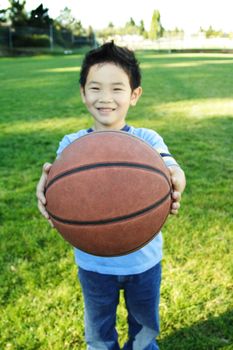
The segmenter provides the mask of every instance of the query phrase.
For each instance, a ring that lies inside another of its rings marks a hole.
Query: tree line
[[[0,24],[9,23],[13,27],[21,27],[26,26],[42,28],[48,28],[51,24],[55,25],[59,29],[66,29],[71,31],[75,34],[79,35],[83,35],[88,34],[91,28],[86,29],[82,27],[81,21],[76,20],[73,16],[70,9],[66,7],[61,11],[59,16],[55,19],[51,18],[48,13],[49,9],[48,8],[44,8],[43,4],[41,4],[29,13],[27,13],[25,8],[26,0],[8,0],[9,4],[8,8],[0,10]]]
[[[0,9],[0,25],[6,23],[10,24],[13,28],[24,27],[33,27],[45,29],[52,25],[58,31],[66,30],[77,36],[85,36],[89,37],[94,35],[93,27],[83,28],[81,21],[77,20],[72,14],[71,10],[67,6],[63,9],[58,17],[54,19],[50,17],[48,13],[49,9],[40,4],[37,8],[33,9],[30,13],[27,13],[25,8],[26,0],[9,0],[9,7],[5,9]],[[104,38],[110,35],[117,34],[137,34],[143,36],[144,38],[157,39],[163,35],[164,29],[161,23],[160,14],[159,10],[155,10],[152,15],[151,23],[151,27],[149,31],[146,31],[143,19],[138,26],[132,17],[130,19],[123,28],[117,28],[110,22],[106,29],[98,31],[98,35]]]
[[[131,16],[130,20],[122,27],[117,27],[111,22],[109,23],[107,27],[101,30],[97,31],[97,33],[98,37],[107,38],[108,36],[117,35],[123,35],[127,34],[132,35],[138,35],[142,36],[146,39],[156,40],[157,39],[163,36],[164,30],[163,26],[162,26],[160,17],[160,13],[158,10],[154,10],[152,16],[150,29],[148,32],[145,28],[144,20],[140,20],[139,24],[137,24]]]
[[[19,46],[49,46],[53,40],[59,46],[70,48],[76,43],[83,44],[87,43],[92,44],[95,40],[95,34],[92,27],[84,28],[80,20],[76,19],[73,15],[71,10],[67,7],[63,9],[58,17],[54,19],[50,17],[48,13],[49,9],[44,7],[43,3],[28,13],[25,8],[26,0],[8,0],[9,4],[8,8],[0,9],[0,29],[8,24],[12,28],[10,35],[11,45],[15,44]],[[150,28],[146,31],[143,19],[137,24],[132,17],[129,20],[123,27],[116,27],[111,21],[107,27],[96,32],[97,36],[104,39],[117,34],[120,35],[131,34],[143,36],[146,39],[156,40],[162,37],[182,37],[184,33],[183,29],[176,28],[173,30],[167,30],[163,27],[159,10],[154,10],[152,14]],[[200,32],[204,34],[207,38],[211,37],[222,36],[225,34],[220,31],[216,31],[211,27],[206,30],[200,28]],[[29,28],[37,28],[36,32]]]
[[[29,26],[33,27],[46,28],[53,23],[57,28],[71,30],[74,34],[79,35],[88,35],[91,30],[94,30],[90,27],[87,29],[83,28],[81,21],[77,20],[72,14],[71,10],[67,6],[61,11],[59,16],[55,19],[49,17],[48,13],[49,9],[44,7],[42,3],[36,8],[29,13],[27,13],[25,8],[26,0],[9,0],[9,7],[5,9],[0,9],[0,25],[7,22],[12,25],[10,26],[17,27]],[[155,38],[162,36],[163,30],[164,30],[161,24],[160,16],[160,12],[156,9],[153,13],[151,23],[151,28],[148,33],[145,29],[144,22],[145,21],[141,20],[139,25],[137,25],[132,17],[130,19],[123,28],[117,28],[114,30],[122,33],[123,32],[126,34],[137,34],[142,35],[146,37]],[[106,29],[115,28],[111,21]]]
[[[9,4],[9,7],[4,9],[0,9],[0,27],[4,28],[8,25],[11,29],[10,36],[12,36],[11,40],[13,45],[24,47],[45,47],[50,45],[52,40],[59,46],[70,48],[73,44],[78,42],[85,44],[92,43],[94,39],[94,32],[91,26],[87,28],[83,28],[81,21],[78,21],[72,14],[71,10],[67,7],[63,9],[58,17],[54,19],[50,17],[48,13],[49,9],[44,7],[42,3],[30,12],[28,13],[25,8],[26,0],[8,0]]]

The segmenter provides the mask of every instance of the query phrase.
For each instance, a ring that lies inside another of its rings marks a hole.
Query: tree
[[[76,20],[73,16],[70,9],[67,7],[64,8],[64,9],[60,11],[60,15],[56,18],[56,23],[60,25],[61,28],[66,29],[72,31],[76,22]]]
[[[161,23],[160,12],[158,10],[154,10],[152,18],[151,23],[149,34],[149,38],[152,40],[155,40],[161,37],[163,33],[164,30]]]
[[[93,28],[90,26],[89,26],[87,31],[87,35],[89,39],[93,41],[95,38],[95,34]]]
[[[86,34],[86,30],[83,27],[81,21],[77,21],[75,17],[72,14],[71,10],[67,7],[64,8],[64,9],[60,11],[60,15],[55,19],[56,27],[58,27],[60,29],[65,29],[71,32],[75,35],[80,36],[82,36]]]
[[[131,17],[130,18],[130,22],[129,20],[128,24],[133,27],[136,26],[134,19]]]
[[[133,18],[131,17],[128,23],[127,21],[124,28],[123,29],[123,33],[121,34],[139,34],[139,29],[135,22]]]
[[[9,12],[9,18],[12,25],[13,26],[23,26],[27,25],[28,16],[27,15],[25,8],[26,0],[20,1],[22,0],[9,0],[10,5]]]
[[[139,26],[139,34],[143,36],[145,35],[146,30],[145,29],[144,22],[145,21],[141,20]]]
[[[31,11],[30,17],[28,20],[28,24],[33,27],[44,28],[48,28],[51,23],[52,25],[53,20],[49,17],[48,13],[48,9],[43,7],[43,4],[40,4],[36,9]]]
[[[210,25],[208,29],[207,29],[205,33],[207,39],[208,38],[219,37],[223,37],[224,34],[223,33],[220,29],[220,31],[218,30],[213,29],[212,25],[211,27]]]
[[[86,34],[86,30],[87,29],[83,28],[81,21],[76,21],[73,26],[73,34],[79,36],[83,36]]]
[[[3,23],[7,22],[7,13],[9,9],[1,9],[0,12],[0,24]]]

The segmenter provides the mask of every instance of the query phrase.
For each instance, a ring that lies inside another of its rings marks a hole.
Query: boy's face
[[[87,108],[95,120],[95,130],[113,129],[120,130],[125,124],[125,119],[130,106],[135,106],[142,92],[141,86],[132,91],[130,85],[129,78],[123,69],[113,63],[104,63],[102,64],[97,64],[92,66],[89,71],[86,82],[85,87],[81,87],[81,95],[84,103],[86,104]]]

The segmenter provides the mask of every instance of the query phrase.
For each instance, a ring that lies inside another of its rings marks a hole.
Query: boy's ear
[[[142,94],[142,87],[140,86],[138,87],[132,91],[130,104],[131,106],[135,106],[138,100]]]
[[[86,102],[85,95],[84,87],[82,86],[80,86],[80,93],[83,103],[85,103]]]

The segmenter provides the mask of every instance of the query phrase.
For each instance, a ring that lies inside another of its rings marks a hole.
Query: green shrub
[[[50,40],[48,35],[44,34],[31,34],[33,35],[15,36],[14,39],[13,45],[17,47],[48,47],[50,44]]]

